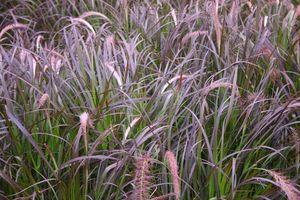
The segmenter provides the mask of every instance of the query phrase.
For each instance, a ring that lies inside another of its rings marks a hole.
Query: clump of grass
[[[68,199],[125,199],[134,186],[133,199],[273,199],[298,198],[299,172],[300,161],[298,140],[300,127],[299,107],[300,103],[299,93],[300,85],[299,5],[290,0],[280,1],[195,1],[97,1],[83,0],[74,2],[69,0],[53,1],[16,1],[0,3],[0,101],[0,195],[5,198]],[[139,156],[135,164],[129,161],[141,152],[152,156]],[[271,170],[270,177],[262,178],[269,169],[276,169],[286,175]],[[163,163],[167,159],[168,169]]]

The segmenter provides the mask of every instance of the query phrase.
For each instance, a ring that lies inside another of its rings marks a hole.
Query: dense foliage
[[[300,95],[300,26],[299,22],[300,10],[299,1],[277,1],[217,0],[213,1],[191,0],[147,0],[143,1],[117,0],[5,0],[0,3],[0,199],[152,199],[282,199],[299,200],[300,196],[298,189],[300,160]]]

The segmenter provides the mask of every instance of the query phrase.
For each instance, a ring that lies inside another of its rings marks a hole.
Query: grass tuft
[[[299,199],[300,135],[300,51],[299,0],[272,1],[266,0],[247,1],[235,0],[145,1],[109,0],[104,1],[86,0],[25,0],[0,1],[0,186],[0,199],[58,199],[67,200],[90,199],[174,199],[178,200],[207,199]]]

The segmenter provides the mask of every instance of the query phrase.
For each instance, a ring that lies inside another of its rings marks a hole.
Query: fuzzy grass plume
[[[274,179],[279,188],[285,193],[288,199],[289,200],[299,200],[300,198],[300,193],[299,191],[290,180],[280,173],[270,170],[268,170],[268,172]]]
[[[40,98],[38,101],[38,108],[40,108],[44,106],[50,99],[49,100],[49,95],[46,93],[44,93]]]
[[[174,192],[175,194],[176,200],[179,200],[180,196],[180,185],[178,173],[178,168],[176,158],[173,152],[169,151],[168,150],[165,154],[165,157],[168,162],[168,165],[172,176],[172,180]]]
[[[132,196],[132,200],[134,199],[139,200],[146,200],[150,199],[150,193],[149,188],[151,184],[150,165],[150,158],[148,155],[144,155],[142,156],[137,158],[135,165],[136,165],[134,183],[135,187]]]

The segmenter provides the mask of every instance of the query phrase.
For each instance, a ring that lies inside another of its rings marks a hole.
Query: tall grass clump
[[[23,1],[0,1],[0,199],[60,199],[64,200],[93,199],[204,199],[299,199],[300,135],[300,49],[299,0],[272,1],[262,0],[252,1],[242,0],[138,1],[114,0],[101,1],[89,0],[31,0]]]

